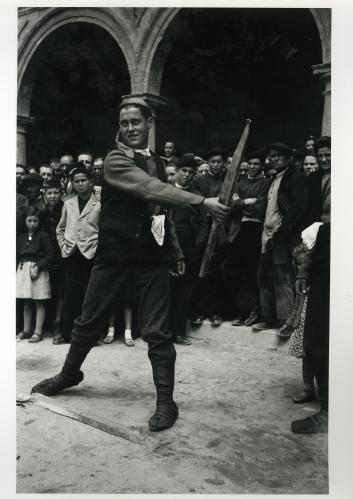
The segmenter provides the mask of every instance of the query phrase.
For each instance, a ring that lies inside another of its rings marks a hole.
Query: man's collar
[[[286,168],[276,173],[275,177],[278,178],[284,174],[290,167],[286,167]]]
[[[176,187],[180,189],[185,190],[190,186],[186,186],[184,187],[180,185],[176,182],[175,183],[175,187]]]
[[[263,177],[265,176],[263,171],[261,172],[254,177],[250,177],[248,174],[247,178],[248,180],[253,181],[257,180],[261,178],[265,178]]]
[[[117,140],[117,145],[118,149],[123,151],[126,155],[128,157],[132,159],[134,158],[135,152],[140,152],[143,150],[135,150],[131,148],[123,143]],[[153,153],[148,146],[146,149],[147,151],[147,148],[151,156]]]

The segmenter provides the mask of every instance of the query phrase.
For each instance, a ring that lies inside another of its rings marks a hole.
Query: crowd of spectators
[[[255,333],[268,329],[277,329],[278,341],[290,341],[290,352],[303,360],[303,391],[292,398],[294,403],[302,403],[315,399],[314,379],[317,383],[321,410],[317,415],[291,423],[293,431],[303,433],[327,430],[328,406],[328,352],[330,239],[331,137],[316,138],[309,136],[302,148],[294,149],[281,142],[270,143],[264,150],[246,150],[232,197],[232,211],[228,221],[220,227],[216,247],[208,274],[202,279],[198,275],[213,219],[202,211],[174,208],[169,223],[173,224],[184,257],[177,266],[170,267],[171,284],[170,328],[175,344],[191,345],[187,333],[187,319],[197,328],[208,318],[215,329],[228,319],[235,328],[241,326],[251,327]],[[17,189],[16,206],[17,236],[17,338],[34,343],[42,341],[44,330],[52,331],[54,344],[69,343],[74,319],[79,315],[98,244],[100,206],[104,201],[104,157],[95,158],[88,152],[81,152],[76,159],[69,154],[43,162],[36,168],[16,164]],[[220,149],[213,149],[203,157],[192,153],[179,154],[174,142],[166,141],[163,153],[167,181],[176,187],[209,198],[219,195],[227,170],[232,163],[232,155]],[[134,317],[134,295],[127,289],[125,303],[117,303],[108,324],[102,324],[102,343],[111,344],[121,328],[126,346],[134,346],[133,336],[137,336],[139,326]]]

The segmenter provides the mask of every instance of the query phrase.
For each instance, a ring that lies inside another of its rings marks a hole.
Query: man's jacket
[[[100,211],[100,204],[96,197],[92,194],[86,205],[80,214],[77,194],[67,199],[64,202],[61,218],[57,227],[56,231],[58,243],[60,248],[62,257],[66,258],[73,254],[77,247],[85,258],[90,259],[94,258],[96,251],[98,240],[98,226]]]
[[[285,236],[291,247],[300,242],[300,234],[306,227],[309,208],[308,181],[304,173],[290,166],[284,174],[279,188],[277,201],[280,212],[283,218],[279,232]]]

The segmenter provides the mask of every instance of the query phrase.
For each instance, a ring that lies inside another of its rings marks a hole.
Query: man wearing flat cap
[[[267,205],[262,236],[262,242],[261,255],[258,276],[262,320],[252,327],[256,331],[282,326],[291,313],[294,303],[294,277],[292,265],[292,250],[301,240],[300,236],[306,225],[309,205],[307,179],[304,173],[295,168],[292,161],[292,151],[289,146],[283,143],[274,143],[269,145],[267,149],[270,166],[276,173],[269,188],[267,200]]]
[[[98,243],[95,260],[80,316],[76,319],[70,348],[61,372],[57,375],[39,383],[31,391],[53,396],[65,388],[79,384],[84,379],[80,368],[88,353],[102,335],[102,325],[106,324],[118,300],[125,300],[127,284],[131,285],[138,302],[138,320],[142,337],[148,344],[148,355],[152,366],[153,378],[157,393],[157,410],[149,422],[150,431],[158,431],[166,429],[173,425],[178,415],[178,409],[173,399],[174,375],[176,352],[168,329],[169,295],[169,269],[172,264],[177,271],[183,267],[182,262],[183,257],[169,218],[169,207],[200,207],[222,222],[229,212],[228,208],[218,202],[215,198],[209,199],[174,187],[166,182],[164,162],[151,151],[148,145],[149,132],[153,124],[152,111],[144,100],[131,97],[124,99],[119,107],[119,129],[116,148],[107,155],[104,164],[104,179],[102,188]]]

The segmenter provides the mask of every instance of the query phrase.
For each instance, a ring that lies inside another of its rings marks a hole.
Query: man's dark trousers
[[[64,259],[65,269],[65,285],[63,311],[63,335],[68,341],[71,339],[71,335],[75,319],[80,314],[82,305],[88,285],[93,264],[93,259],[86,259],[81,253],[77,247],[73,254]]]
[[[195,263],[192,257],[194,248],[185,242],[184,238],[178,235],[179,243],[182,249],[185,259],[186,267],[184,275],[171,278],[170,304],[169,328],[172,333],[173,340],[177,336],[186,336],[187,319],[191,293],[196,275]]]
[[[232,308],[236,310],[236,315],[246,318],[252,310],[259,310],[259,295],[257,279],[257,275],[261,251],[261,244],[262,224],[251,221],[246,221],[241,224],[239,232],[233,242],[227,244],[226,253],[223,269],[224,281],[228,295]]]
[[[322,409],[328,410],[329,386],[329,346],[330,292],[330,224],[326,223],[321,226],[317,238],[314,252],[310,278],[310,290],[308,296],[308,302],[304,330],[303,346],[305,353],[305,358],[310,365],[312,369],[317,382],[320,401]]]
[[[127,283],[131,283],[137,299],[137,318],[142,337],[148,344],[148,355],[152,366],[154,382],[158,391],[172,392],[174,385],[174,370],[176,354],[168,328],[169,302],[169,278],[168,265],[141,265],[128,263],[114,264],[98,263],[94,265],[84,301],[81,315],[76,319],[70,348],[62,372],[64,376],[72,377],[80,368],[86,356],[102,334],[102,330],[118,301],[124,301]]]

